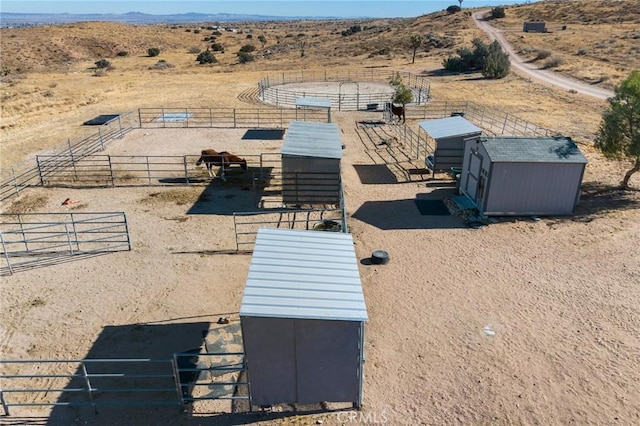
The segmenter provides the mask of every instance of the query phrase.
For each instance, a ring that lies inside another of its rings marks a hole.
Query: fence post
[[[185,403],[182,388],[180,381],[179,371],[178,366],[177,357],[178,355],[174,353],[172,359],[172,367],[174,379],[174,383],[176,387],[176,391],[177,391],[181,406],[181,411],[185,411]]]
[[[11,167],[11,169],[14,185],[15,190],[16,194],[19,194],[19,187],[18,185],[14,167]]]
[[[2,235],[2,232],[0,232],[0,241],[5,258],[10,274],[14,273],[13,272],[11,265],[10,259],[8,254],[8,250],[5,244],[4,239]],[[0,390],[0,398],[2,401],[3,406],[5,409],[5,415],[9,415],[7,406],[6,408],[5,406],[5,402],[3,397],[1,387]]]
[[[44,186],[44,182],[42,172],[40,163],[38,154],[37,156],[36,154],[36,161],[38,172],[40,183],[40,185]]]
[[[69,247],[70,254],[72,255],[74,254],[71,240],[68,228],[68,224],[65,223],[64,225],[65,231],[67,238],[67,240]]]
[[[100,142],[101,150],[102,152],[105,148],[104,147],[103,137],[102,136],[100,127],[98,127],[98,131]]]
[[[0,387],[0,400],[2,404],[4,410],[5,416],[10,416],[9,409],[7,404],[5,400],[3,391]]]
[[[183,160],[185,176],[185,181],[186,185],[189,185],[188,165],[187,161],[187,155],[183,156]]]
[[[151,173],[150,169],[149,156],[145,156],[146,164],[147,168],[147,172],[148,180],[149,185],[151,185]]]
[[[124,136],[123,132],[122,125],[120,117],[120,115],[118,115],[118,124],[120,133],[120,137],[118,138],[122,138]]]
[[[78,234],[76,229],[74,215],[73,213],[70,213],[70,217],[73,230],[73,233],[76,245],[76,249],[79,253],[80,250],[78,238]]]
[[[82,370],[85,381],[87,388],[88,394],[90,401],[91,404],[94,409],[94,411],[97,415],[98,412],[97,407],[93,398],[92,389],[85,363],[84,361],[81,361]]]
[[[142,109],[138,108],[138,119],[140,124],[140,128],[143,128],[143,124],[141,116],[141,110]]]
[[[110,174],[110,178],[111,186],[114,187],[115,187],[115,180],[114,176],[113,167],[111,159],[111,155],[107,156]]]

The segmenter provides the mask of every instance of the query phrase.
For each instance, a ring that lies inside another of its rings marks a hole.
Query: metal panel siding
[[[287,130],[281,150],[281,155],[290,155],[308,157],[330,158],[341,159],[343,155],[340,133],[338,126],[332,123],[300,122],[296,121],[292,121]]]
[[[464,118],[459,116],[452,117],[419,122],[419,126],[434,139],[447,138],[455,136],[463,136],[467,137],[476,134],[480,134],[482,130]]]
[[[343,233],[264,228],[259,230],[257,236],[239,316],[253,316],[358,321],[367,321],[367,315],[359,272],[351,235]]]
[[[493,163],[493,168],[489,177],[488,193],[484,207],[484,214],[511,214],[564,215],[573,213],[580,188],[584,164],[538,163]]]
[[[295,99],[295,103],[296,107],[322,108],[327,108],[325,109],[331,108],[331,100],[323,98],[312,98],[300,97]]]
[[[245,356],[249,372],[250,390],[253,405],[270,405],[285,402],[295,402],[297,397],[295,334],[294,320],[277,318],[260,318],[244,317],[242,321],[242,333]]]
[[[461,168],[462,167],[464,155],[465,139],[475,136],[480,136],[480,132],[476,134],[436,139],[435,160],[434,168],[437,170],[449,170],[453,167]]]
[[[296,357],[297,365],[298,397],[297,402],[303,404],[323,401],[344,402],[358,402],[359,388],[359,377],[361,366],[359,344],[359,330],[364,324],[358,322],[338,321],[296,320]]]

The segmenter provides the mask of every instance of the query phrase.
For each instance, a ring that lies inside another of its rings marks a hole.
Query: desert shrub
[[[545,61],[543,66],[545,69],[550,68],[554,68],[559,66],[563,64],[565,60],[561,57],[557,56],[552,56]]]
[[[578,56],[582,56],[587,54],[587,50],[585,49],[579,49],[577,53]]]
[[[147,51],[149,57],[154,57],[159,55],[160,53],[160,49],[158,48],[149,48]]]
[[[247,34],[246,37],[248,39],[252,39],[253,37],[253,35],[251,34]]]
[[[454,5],[450,5],[452,6],[447,7],[446,11],[450,14],[453,14],[461,11],[461,10],[460,6]]]
[[[552,52],[548,50],[542,49],[538,49],[534,52],[536,52],[536,55],[534,60],[538,60],[545,59],[551,56]]]
[[[247,52],[239,51],[237,54],[239,61],[240,64],[244,63],[254,61],[254,56]]]
[[[169,63],[164,60],[159,60],[155,65],[154,63],[153,69],[160,69],[160,70],[172,68],[175,66]]]
[[[191,32],[191,29],[187,28],[186,30],[185,28],[185,32]]]
[[[214,36],[220,36],[223,34],[220,31],[216,30],[217,31],[213,31],[212,34]]]
[[[492,7],[491,14],[492,18],[497,19],[506,17],[505,16],[505,11],[504,7],[498,6],[493,8]]]
[[[500,79],[506,77],[510,71],[510,63],[508,54],[504,52],[498,42],[496,40],[488,46],[488,51],[483,68],[482,73],[485,78],[494,79]]]
[[[443,68],[448,71],[455,72],[460,72],[465,71],[465,65],[462,59],[458,56],[449,56],[443,60]]]
[[[218,43],[213,43],[211,46],[211,50],[215,52],[219,52],[224,53],[224,47],[222,44]]]
[[[119,51],[117,54],[117,56],[121,57],[125,57],[128,56],[128,52],[126,51]]]
[[[344,36],[348,36],[359,32],[362,31],[362,27],[359,25],[353,25],[348,28],[348,29],[341,32],[341,35]]]
[[[200,29],[196,29],[192,32],[195,34],[200,34],[201,30]]]
[[[197,54],[201,52],[201,49],[199,47],[193,46],[195,47],[191,47],[188,49],[188,53],[193,54]]]
[[[240,48],[239,52],[242,52],[247,53],[252,52],[256,50],[255,46],[248,44],[249,45],[245,45]]]
[[[208,51],[202,52],[197,56],[196,61],[200,64],[216,63],[218,62],[214,55],[211,51],[207,50]]]
[[[96,68],[101,69],[105,69],[111,66],[110,62],[108,60],[104,59],[100,59],[100,60],[95,62],[95,64]]]

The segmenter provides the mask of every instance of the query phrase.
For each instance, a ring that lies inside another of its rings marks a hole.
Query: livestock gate
[[[1,271],[11,274],[17,270],[27,269],[35,265],[51,263],[62,257],[79,256],[87,256],[104,253],[132,250],[126,217],[123,212],[102,212],[98,213],[0,213],[0,237],[5,265]]]

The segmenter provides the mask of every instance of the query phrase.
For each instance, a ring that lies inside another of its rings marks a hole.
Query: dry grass
[[[238,94],[255,87],[260,78],[269,73],[291,70],[361,67],[401,69],[418,73],[428,73],[441,68],[442,59],[484,34],[474,26],[469,17],[473,9],[452,15],[440,12],[409,19],[308,21],[256,23],[237,25],[244,33],[223,32],[216,40],[225,46],[225,53],[216,53],[219,64],[199,65],[195,60],[194,48],[206,49],[208,42],[202,41],[213,33],[204,26],[200,33],[195,34],[196,25],[162,25],[138,26],[99,22],[0,30],[3,77],[0,85],[2,148],[1,166],[5,167],[31,157],[36,152],[60,145],[83,134],[82,122],[98,114],[127,112],[140,107],[247,107]],[[494,25],[518,30],[525,19],[545,19],[552,30],[564,23],[569,29],[545,34],[510,33],[509,38],[525,54],[536,55],[542,48],[565,62],[552,69],[608,87],[615,85],[640,62],[638,15],[629,12],[636,0],[617,1],[545,2],[506,8],[506,18],[494,21]],[[498,81],[485,81],[474,76],[434,77],[432,88],[435,99],[466,99],[506,109],[537,123],[588,141],[598,121],[603,104],[533,84],[517,76]],[[444,48],[428,47],[417,53],[416,64],[411,64],[410,34],[431,35],[447,42]],[[236,52],[245,44],[256,45],[255,61],[239,65]],[[562,119],[552,112],[567,107],[582,109],[583,117]],[[103,58],[109,59],[112,69],[97,75],[94,62]],[[362,31],[346,37],[340,33],[354,24],[361,25]],[[157,47],[162,51],[158,57],[148,57],[147,49]],[[257,37],[264,34],[268,42],[263,47]],[[529,93],[526,101],[517,93]],[[170,66],[158,66],[161,59]],[[303,41],[305,56],[300,56]],[[249,29],[254,37],[247,39]],[[128,56],[117,56],[126,50]]]

